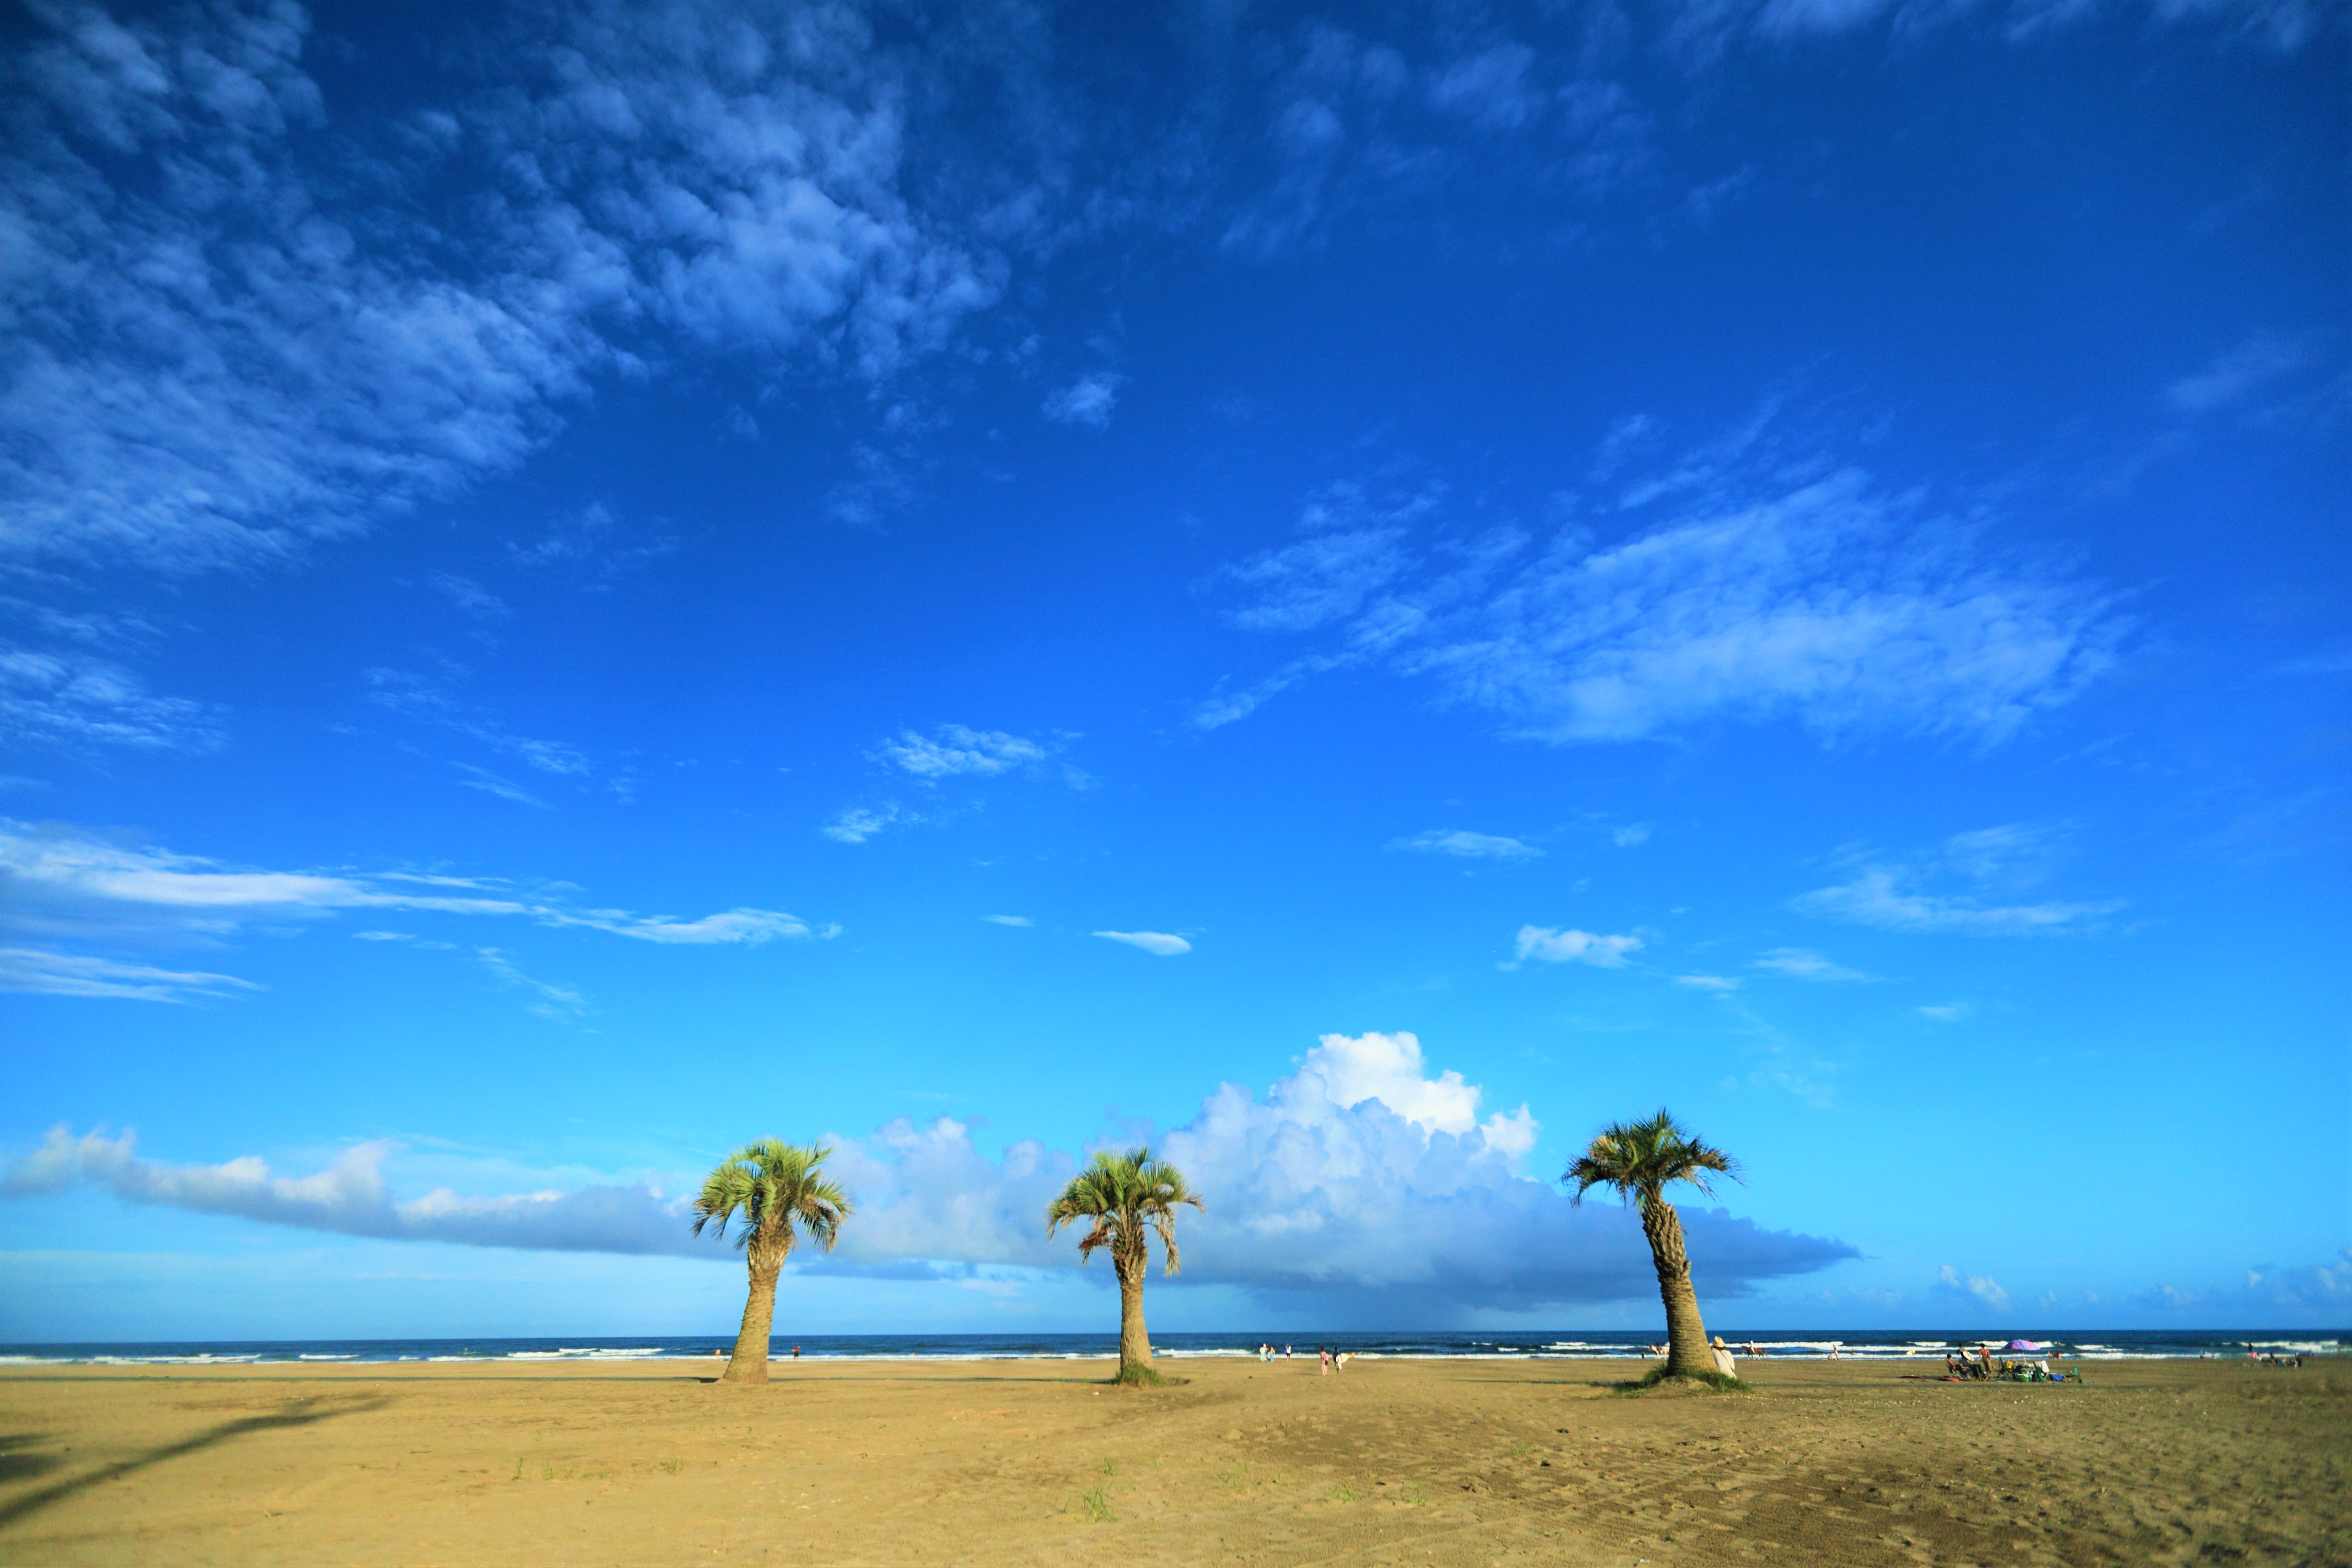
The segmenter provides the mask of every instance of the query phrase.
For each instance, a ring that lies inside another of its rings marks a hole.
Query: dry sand
[[[1102,1363],[783,1363],[767,1388],[718,1386],[695,1364],[14,1369],[0,1373],[0,1563],[2352,1563],[2345,1479],[2352,1462],[2352,1363],[2271,1371],[2222,1363],[2103,1363],[2087,1387],[1959,1385],[1906,1379],[1900,1363],[1750,1364],[1754,1394],[1614,1394],[1622,1367],[1553,1362],[1368,1361],[1325,1379],[1312,1363],[1182,1362],[1183,1386],[1141,1393],[1104,1387]]]

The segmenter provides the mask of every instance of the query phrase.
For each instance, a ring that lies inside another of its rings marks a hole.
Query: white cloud
[[[1704,974],[1688,974],[1675,977],[1675,984],[1715,994],[1727,994],[1739,988],[1739,983],[1736,978]]]
[[[1515,941],[1515,961],[1522,963],[1531,959],[1547,963],[1576,962],[1601,968],[1615,969],[1626,966],[1627,955],[1643,948],[1643,940],[1633,935],[1601,935],[1574,929],[1558,930],[1529,925],[1521,927]]]
[[[1034,742],[1004,732],[978,731],[958,724],[947,724],[925,737],[910,730],[882,744],[878,752],[884,761],[926,781],[962,775],[990,776],[1047,760],[1047,749]]]
[[[527,1005],[527,1010],[541,1016],[562,1022],[577,1021],[592,1010],[585,997],[574,987],[542,982],[523,973],[502,950],[488,946],[476,948],[476,954],[482,965],[503,984],[529,994],[535,999]]]
[[[351,910],[397,910],[457,916],[516,918],[547,927],[587,929],[658,944],[755,944],[771,940],[830,937],[838,927],[815,928],[783,911],[742,907],[690,920],[582,906],[551,893],[489,880],[390,872],[373,875],[227,869],[212,860],[100,837],[68,826],[37,826],[0,817],[0,929],[41,938],[108,943],[217,942],[250,926],[325,919]],[[45,953],[53,967],[87,962],[63,954]]]
[[[1914,873],[1905,867],[1867,868],[1847,882],[1814,890],[1791,900],[1791,907],[1806,914],[1896,931],[1989,935],[2031,935],[2075,931],[2124,907],[2121,901],[2042,901],[2000,905],[1916,891],[1913,886]]]
[[[1234,624],[1253,631],[1303,632],[1356,615],[1370,596],[1405,573],[1411,563],[1398,547],[1405,535],[1401,528],[1383,528],[1325,533],[1283,549],[1265,552],[1228,570],[1227,577],[1250,591],[1250,601],[1230,614]]]
[[[1964,1277],[1951,1266],[1946,1265],[1939,1268],[1937,1289],[1941,1293],[1971,1299],[1997,1312],[2007,1313],[2011,1308],[2011,1300],[2007,1291],[1993,1279],[1984,1276]]]
[[[0,947],[0,991],[70,996],[185,1002],[260,988],[233,976],[204,972],[171,970],[148,965],[18,947]]]
[[[1451,1071],[1430,1076],[1412,1035],[1326,1036],[1261,1101],[1236,1085],[1221,1086],[1187,1125],[1151,1139],[1205,1197],[1206,1212],[1181,1221],[1185,1268],[1175,1283],[1241,1285],[1270,1298],[1295,1294],[1329,1308],[1335,1293],[1373,1291],[1382,1307],[1446,1322],[1474,1309],[1654,1297],[1655,1282],[1635,1218],[1613,1205],[1573,1205],[1557,1185],[1519,1175],[1515,1163],[1533,1147],[1539,1127],[1528,1108],[1477,1119],[1480,1091]],[[842,1266],[884,1271],[920,1258],[939,1267],[1070,1267],[1076,1248],[1045,1240],[1036,1216],[1076,1163],[1032,1141],[1013,1144],[995,1162],[972,1146],[969,1128],[944,1118],[922,1129],[904,1121],[842,1149],[837,1163],[862,1203],[857,1221],[843,1232]],[[1816,1270],[1854,1254],[1838,1242],[1762,1231],[1719,1210],[1683,1209],[1700,1289],[1714,1297],[1743,1294],[1753,1281]]]
[[[981,917],[984,921],[1003,926],[1020,928],[1028,928],[1034,925],[1034,921],[1027,917],[1003,914],[992,914]]]
[[[1094,936],[1131,946],[1157,956],[1176,956],[1192,951],[1192,943],[1183,937],[1168,933],[1145,931],[1097,931],[1093,932]]]
[[[1124,376],[1113,373],[1100,372],[1084,375],[1070,384],[1054,391],[1045,399],[1041,411],[1046,418],[1056,423],[1100,430],[1108,427]]]
[[[471,578],[446,573],[434,573],[430,579],[435,588],[463,614],[479,622],[503,620],[511,614],[509,605]]]
[[[1780,948],[1766,952],[1752,962],[1749,967],[1786,977],[1816,982],[1858,982],[1870,978],[1863,973],[1837,963],[1815,951],[1799,948]]]
[[[1539,115],[1545,107],[1545,95],[1535,89],[1527,79],[1537,57],[1524,45],[1505,43],[1454,62],[1439,72],[1430,88],[1430,100],[1435,107],[1459,115],[1484,128],[1497,131],[1517,130]]]
[[[407,1203],[394,1201],[382,1173],[383,1163],[400,1145],[391,1141],[369,1142],[347,1149],[323,1171],[309,1177],[278,1177],[261,1158],[247,1156],[215,1165],[170,1165],[137,1156],[133,1133],[110,1138],[98,1131],[77,1138],[60,1126],[50,1131],[41,1148],[10,1167],[0,1192],[11,1195],[59,1192],[82,1184],[101,1187],[126,1202],[236,1216],[263,1223],[364,1237],[538,1249],[729,1257],[706,1240],[694,1240],[687,1200],[665,1198],[653,1187],[608,1185],[488,1197],[462,1197],[445,1186]]]
[[[1653,835],[1653,824],[1642,823],[1616,826],[1610,831],[1612,844],[1621,848],[1635,847],[1646,842]]]
[[[819,828],[823,835],[838,842],[854,845],[861,844],[892,826],[920,822],[924,818],[893,803],[885,803],[877,806],[846,807],[838,812]]]
[[[1235,1085],[1220,1086],[1187,1125],[1150,1139],[1206,1196],[1207,1211],[1181,1221],[1186,1268],[1174,1283],[1237,1285],[1273,1297],[1295,1292],[1327,1304],[1335,1291],[1377,1292],[1379,1301],[1443,1322],[1479,1308],[1654,1298],[1655,1282],[1637,1219],[1612,1205],[1573,1205],[1557,1185],[1517,1173],[1540,1129],[1528,1106],[1479,1118],[1481,1091],[1451,1070],[1431,1077],[1412,1035],[1326,1036],[1261,1101]],[[216,1165],[173,1165],[138,1157],[130,1136],[73,1135],[61,1127],[0,1180],[0,1192],[22,1194],[97,1185],[125,1200],[353,1235],[521,1247],[732,1258],[724,1248],[688,1237],[687,1205],[654,1185],[603,1184],[510,1195],[461,1196],[445,1185],[408,1203],[394,1198],[382,1171],[398,1146],[383,1141],[352,1147],[315,1176],[282,1178],[252,1156]],[[970,1126],[943,1117],[924,1127],[900,1119],[866,1138],[838,1140],[833,1167],[859,1205],[835,1256],[805,1258],[796,1268],[919,1279],[971,1279],[977,1268],[1077,1268],[1076,1247],[1044,1233],[1043,1210],[1079,1161],[1027,1139],[990,1158],[973,1143]],[[1712,1298],[1743,1294],[1758,1281],[1811,1272],[1856,1255],[1838,1241],[1762,1230],[1721,1210],[1682,1209],[1699,1288]]]
[[[1248,595],[1229,614],[1241,626],[1277,633],[1321,632],[1330,643],[1249,686],[1203,703],[1193,721],[1205,729],[1237,721],[1285,689],[1330,668],[1368,665],[1433,679],[1452,700],[1493,712],[1518,735],[1561,744],[1632,741],[1705,723],[1797,721],[1829,740],[1869,731],[1999,742],[2040,711],[2066,701],[2111,665],[2123,628],[2096,591],[1979,548],[1973,529],[1927,517],[1918,496],[1891,492],[1858,469],[1842,468],[1795,480],[1758,422],[1728,441],[1575,510],[1580,515],[1655,517],[1616,542],[1597,542],[1587,521],[1567,525],[1541,542],[1514,531],[1413,542],[1413,523],[1388,521],[1258,555],[1227,574]]]
[[[18,743],[78,751],[95,746],[122,746],[152,751],[211,752],[223,742],[219,710],[192,700],[152,695],[135,676],[110,661],[79,650],[40,651],[0,641],[0,735]]]
[[[2192,416],[2213,412],[2234,404],[2308,363],[2313,356],[2305,345],[2259,333],[2230,348],[2200,372],[2173,382],[2166,390],[2167,400],[2177,412]]]
[[[890,58],[847,7],[762,16],[713,4],[578,6],[542,26],[491,21],[474,52],[499,65],[496,83],[434,103],[340,105],[332,135],[320,85],[300,65],[310,21],[292,4],[182,8],[121,23],[84,8],[41,10],[5,67],[12,130],[0,174],[0,226],[15,237],[1,305],[14,353],[0,392],[1,548],[21,555],[109,557],[175,570],[277,557],[515,466],[545,441],[595,376],[690,347],[747,360],[772,375],[796,353],[873,377],[936,345],[1001,288],[1002,265],[964,249],[901,195],[906,103]],[[442,209],[467,213],[464,261],[450,265]]]
[[[392,669],[375,668],[365,672],[370,701],[398,715],[455,731],[539,772],[568,780],[583,780],[593,776],[594,765],[584,752],[568,743],[519,734],[489,715],[457,698],[444,681]],[[536,805],[541,803],[487,772],[460,763],[459,768],[472,775],[469,784]]]
[[[1915,1010],[1922,1016],[1935,1022],[1952,1023],[1962,1021],[1972,1015],[1974,1008],[1969,1004],[1963,1002],[1939,1005],[1921,1005]]]
[[[1388,848],[1433,853],[1474,859],[1518,860],[1540,857],[1544,853],[1541,849],[1513,837],[1452,829],[1433,829],[1406,837],[1401,837],[1391,842]]]

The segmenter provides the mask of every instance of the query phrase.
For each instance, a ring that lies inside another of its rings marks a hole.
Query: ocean
[[[720,1335],[318,1341],[161,1342],[0,1345],[0,1364],[176,1364],[703,1360],[732,1348],[732,1333]],[[2250,1353],[2333,1354],[2352,1351],[2352,1330],[2094,1331],[2086,1330],[2016,1331],[1992,1336],[1980,1331],[1909,1329],[1883,1331],[1740,1330],[1709,1327],[1741,1354],[1777,1360],[1938,1358],[1951,1349],[2003,1348],[2018,1339],[2083,1359],[2236,1357]],[[1163,1357],[1248,1357],[1265,1342],[1310,1358],[1322,1347],[1363,1357],[1606,1360],[1643,1358],[1664,1333],[1570,1331],[1297,1331],[1162,1332],[1153,1336],[1154,1354]],[[1117,1334],[779,1334],[771,1353],[789,1359],[796,1344],[805,1360],[1078,1360],[1116,1354]]]

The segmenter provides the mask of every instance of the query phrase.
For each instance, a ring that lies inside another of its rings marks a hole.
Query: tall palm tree
[[[1157,1382],[1142,1309],[1142,1288],[1151,1231],[1159,1234],[1168,1275],[1180,1271],[1181,1261],[1174,1234],[1175,1209],[1185,1205],[1202,1209],[1201,1200],[1173,1166],[1154,1159],[1147,1147],[1122,1153],[1097,1152],[1087,1168],[1074,1178],[1047,1209],[1048,1235],[1053,1236],[1065,1225],[1086,1221],[1090,1226],[1080,1241],[1082,1263],[1098,1247],[1110,1250],[1121,1295],[1120,1382]]]
[[[1653,1118],[1605,1126],[1561,1178],[1577,1184],[1574,1201],[1580,1204],[1587,1191],[1597,1184],[1612,1187],[1639,1212],[1652,1252],[1668,1325],[1668,1377],[1716,1368],[1692,1285],[1682,1228],[1674,1206],[1663,1196],[1665,1186],[1681,1180],[1711,1196],[1710,1172],[1739,1179],[1736,1163],[1728,1155],[1692,1136],[1662,1108]]]
[[[736,1242],[746,1253],[750,1282],[749,1294],[736,1344],[721,1381],[765,1384],[777,1278],[801,1231],[829,1251],[836,1242],[840,1224],[855,1211],[849,1197],[820,1170],[831,1149],[824,1145],[794,1146],[772,1138],[746,1144],[709,1173],[695,1204],[694,1235],[699,1236],[708,1226],[723,1240],[730,1220],[740,1218]]]

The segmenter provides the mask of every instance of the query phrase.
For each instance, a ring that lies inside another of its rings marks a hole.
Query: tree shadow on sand
[[[279,1412],[227,1421],[183,1439],[23,1495],[0,1505],[0,1529],[87,1489],[122,1478],[152,1466],[257,1432],[300,1427],[341,1415],[366,1413],[390,1402],[386,1397],[339,1402],[323,1406],[309,1399]],[[59,1462],[52,1457],[23,1452],[45,1435],[19,1434],[0,1437],[0,1479],[18,1479],[47,1472]]]

